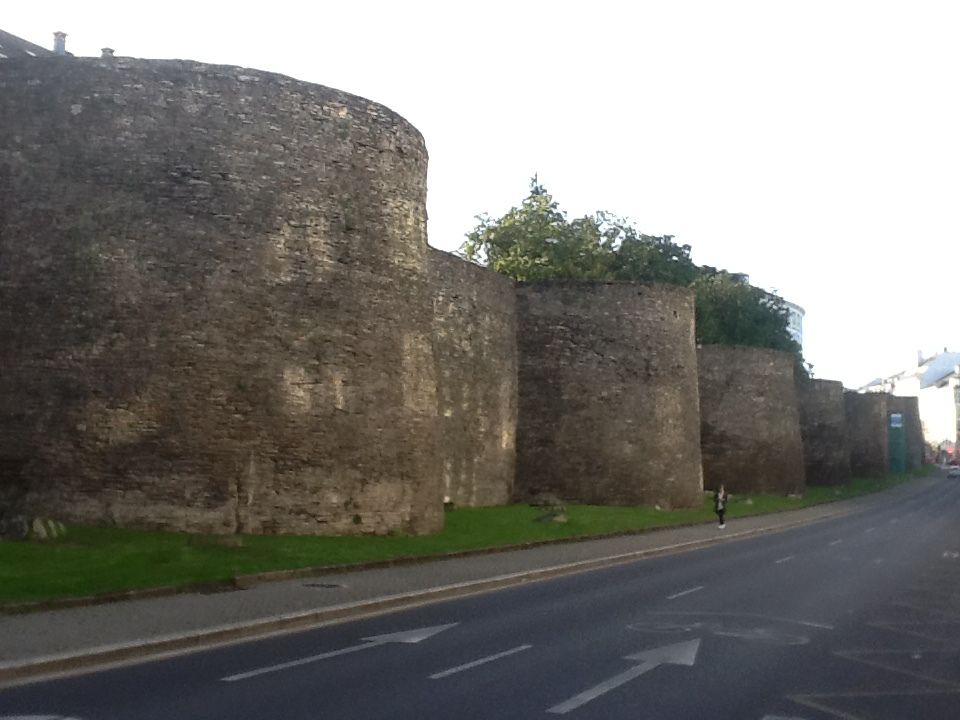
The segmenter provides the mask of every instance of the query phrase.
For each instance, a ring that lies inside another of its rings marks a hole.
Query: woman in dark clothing
[[[719,520],[719,528],[725,528],[725,514],[728,496],[722,483],[717,490],[715,490],[713,498],[715,512],[718,516]]]

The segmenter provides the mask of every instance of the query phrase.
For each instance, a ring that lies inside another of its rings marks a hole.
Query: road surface
[[[276,720],[566,718],[576,719],[847,720],[954,720],[960,716],[960,482],[943,478],[903,501],[894,497],[860,513],[778,533],[313,630],[242,643],[104,671],[0,690],[0,717],[93,720]]]

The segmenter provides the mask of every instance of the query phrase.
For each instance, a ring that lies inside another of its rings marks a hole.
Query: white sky
[[[632,218],[644,233],[676,235],[676,242],[692,245],[694,261],[741,272],[806,308],[803,348],[817,375],[855,386],[905,367],[919,350],[960,350],[960,101],[958,97],[960,3],[950,0],[807,0],[615,2],[488,0],[475,3],[353,0],[314,3],[168,2],[71,2],[6,3],[0,14],[0,28],[50,48],[54,29],[68,32],[67,49],[77,55],[98,55],[108,45],[120,55],[185,58],[275,71],[368,97],[398,111],[424,133],[430,155],[428,206],[430,244],[455,250],[481,211],[499,215],[523,198],[534,172],[572,216],[603,208]]]

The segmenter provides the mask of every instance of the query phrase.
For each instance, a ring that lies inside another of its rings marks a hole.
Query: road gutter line
[[[434,680],[443,678],[491,662],[522,652],[533,647],[532,645],[526,644],[492,655],[446,670],[430,675],[429,678]]]
[[[677,598],[697,592],[704,589],[704,586],[697,586],[671,595],[666,598],[668,600],[673,600]]]

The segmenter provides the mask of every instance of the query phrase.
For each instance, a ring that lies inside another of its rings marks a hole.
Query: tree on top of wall
[[[602,280],[610,276],[606,261],[611,248],[611,239],[599,222],[589,216],[570,222],[546,189],[533,178],[530,191],[519,207],[514,207],[501,218],[493,219],[486,215],[478,216],[479,224],[468,236],[460,251],[463,256],[471,261],[487,264],[496,271],[519,280],[573,279]]]
[[[751,285],[730,273],[705,266],[693,284],[697,300],[697,331],[698,341],[705,344],[730,344],[765,347],[792,352],[799,352],[799,346],[786,331],[788,311],[784,301],[778,296]]]
[[[557,279],[653,281],[689,285],[697,276],[697,269],[690,258],[690,247],[676,245],[670,236],[657,237],[641,234],[629,220],[603,211],[570,220],[543,185],[534,177],[531,181],[530,192],[519,207],[514,207],[502,217],[494,219],[485,214],[478,217],[479,225],[469,233],[459,252],[470,261],[488,265],[496,271],[522,281]]]
[[[478,224],[467,236],[458,253],[463,257],[520,281],[559,279],[610,280],[669,283],[693,288],[696,294],[697,343],[766,347],[796,353],[799,369],[804,374],[800,348],[787,331],[787,310],[783,300],[776,295],[750,285],[743,276],[709,267],[698,267],[690,258],[691,246],[675,244],[671,235],[655,236],[643,234],[627,219],[604,211],[569,220],[547,189],[534,177],[531,181],[529,194],[518,207],[511,208],[503,217],[477,216]]]

